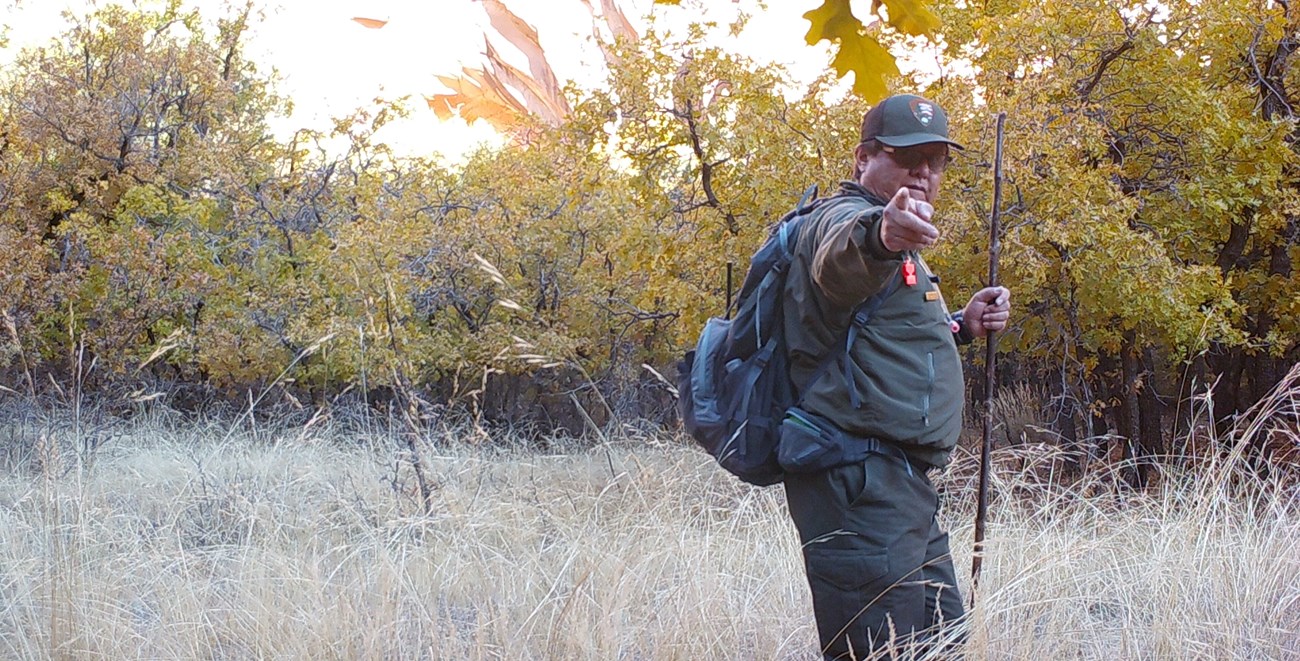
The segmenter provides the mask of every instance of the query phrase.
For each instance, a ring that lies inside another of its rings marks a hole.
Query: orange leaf
[[[523,103],[516,98],[501,80],[491,73],[480,69],[464,68],[463,71],[465,76],[480,86],[486,92],[490,92],[493,100],[502,105],[510,108],[520,114],[525,114],[527,110]]]
[[[638,43],[639,36],[617,4],[615,0],[601,0],[601,7],[603,15],[611,30],[618,37],[622,37],[633,43]]]
[[[493,28],[527,57],[532,78],[546,94],[561,101],[561,107],[566,115],[569,110],[568,104],[563,98],[558,81],[542,49],[536,29],[529,25],[508,9],[501,0],[481,0]]]
[[[384,27],[388,21],[384,20],[362,17],[353,17],[352,20],[367,28],[374,29],[378,29]]]
[[[498,130],[506,131],[518,126],[525,110],[512,98],[503,98],[483,71],[465,69],[466,76],[438,76],[439,80],[454,92],[447,94],[437,94],[426,97],[426,103],[440,119],[446,120],[458,113],[467,123],[482,119]]]
[[[619,65],[621,60],[611,47],[609,43],[602,35],[600,28],[601,21],[590,1],[591,0],[580,0],[590,12],[592,19],[592,35],[596,43],[600,49],[607,64],[611,69]]]
[[[558,125],[563,117],[569,113],[563,97],[552,96],[541,88],[535,81],[524,72],[504,61],[490,43],[485,40],[486,50],[485,54],[496,79],[518,91],[522,95],[524,103],[528,110],[539,116],[545,121],[553,125]]]

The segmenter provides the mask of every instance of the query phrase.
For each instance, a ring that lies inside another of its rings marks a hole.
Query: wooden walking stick
[[[983,557],[988,495],[987,491],[993,422],[993,394],[995,383],[997,334],[991,331],[986,335],[985,406],[983,421],[983,433],[978,490],[977,513],[975,524],[972,574],[971,607],[974,607]],[[1000,251],[1000,218],[1003,146],[1005,113],[1000,111],[997,116],[994,169],[994,194],[990,222],[990,261],[988,287],[995,287],[998,282],[998,263]]]

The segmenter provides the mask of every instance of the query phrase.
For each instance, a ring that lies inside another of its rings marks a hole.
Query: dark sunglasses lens
[[[919,149],[898,149],[892,154],[898,164],[906,169],[912,169],[918,167],[923,161],[927,161],[931,170],[939,171],[945,168],[950,159],[948,153],[938,153],[927,155]]]

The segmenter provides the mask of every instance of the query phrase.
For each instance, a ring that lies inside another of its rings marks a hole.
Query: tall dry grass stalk
[[[611,438],[602,447],[547,454],[458,443],[453,429],[423,440],[434,511],[426,516],[395,436],[333,430],[328,419],[307,430],[233,431],[223,424],[185,425],[161,417],[122,431],[88,470],[60,471],[57,446],[44,445],[41,472],[19,465],[0,476],[0,657],[19,659],[816,659],[815,635],[796,535],[787,520],[781,489],[749,489],[719,471],[708,457],[671,438]],[[1100,475],[1095,485],[1051,486],[1031,471],[1008,472],[1027,458],[1003,455],[994,467],[994,491],[979,605],[969,619],[969,659],[1300,659],[1300,504],[1295,493],[1221,466],[1167,474],[1158,493],[1115,492]],[[958,570],[970,567],[973,466],[963,457],[941,479]]]

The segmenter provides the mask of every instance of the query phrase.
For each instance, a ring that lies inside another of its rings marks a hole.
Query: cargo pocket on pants
[[[834,641],[849,637],[857,646],[864,640],[867,626],[872,623],[874,608],[868,608],[881,592],[880,582],[888,573],[890,567],[886,550],[840,549],[810,546],[805,549],[806,569],[813,600],[814,612],[823,648],[831,647]]]

